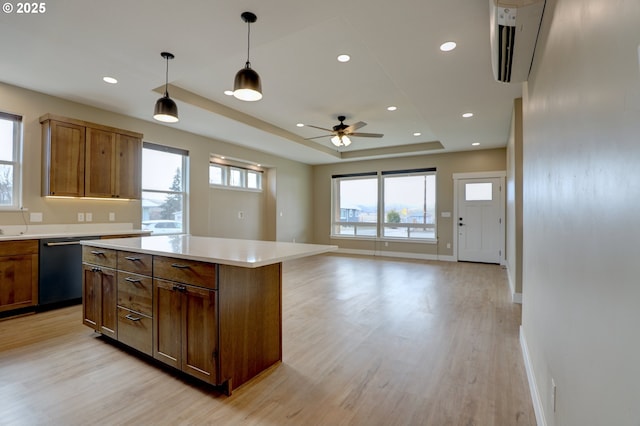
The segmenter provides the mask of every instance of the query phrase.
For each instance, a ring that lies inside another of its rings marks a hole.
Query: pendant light
[[[244,68],[237,72],[235,78],[233,95],[238,99],[245,101],[257,101],[262,99],[262,91],[260,77],[257,72],[252,69],[249,58],[250,46],[250,24],[256,22],[257,18],[256,15],[250,12],[245,12],[241,14],[242,20],[248,24],[247,60]]]
[[[167,90],[168,84],[168,63],[170,59],[174,59],[174,55],[168,52],[161,52],[161,56],[166,59],[166,70],[165,91],[164,96],[158,99],[155,105],[154,115],[153,118],[159,121],[171,123],[179,122],[178,115],[178,111],[176,103],[170,98]]]

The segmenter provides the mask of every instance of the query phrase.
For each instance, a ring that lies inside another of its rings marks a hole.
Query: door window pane
[[[486,183],[465,183],[465,201],[491,201],[493,193],[493,185],[490,181]]]

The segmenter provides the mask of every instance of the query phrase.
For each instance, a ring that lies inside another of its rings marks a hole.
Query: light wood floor
[[[325,255],[285,263],[283,290],[283,362],[235,390],[231,398],[122,350],[81,324],[81,308],[77,306],[0,322],[0,425],[72,425],[109,424],[162,425],[443,425],[486,426],[536,425],[518,340],[520,306],[510,302],[505,270],[495,265],[416,261]]]

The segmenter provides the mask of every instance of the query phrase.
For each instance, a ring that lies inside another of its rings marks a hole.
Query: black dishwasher
[[[81,240],[97,239],[100,237],[74,237],[72,238],[61,238],[41,239],[39,247],[39,292],[38,296],[39,302],[39,308],[44,310],[81,303],[82,297],[82,251]]]

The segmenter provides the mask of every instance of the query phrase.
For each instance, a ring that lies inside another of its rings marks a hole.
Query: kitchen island
[[[83,323],[100,333],[178,370],[211,384],[222,387],[225,393],[231,394],[233,388],[239,386],[282,359],[282,261],[334,251],[337,246],[200,237],[185,235],[171,235],[103,240],[83,240]]]

